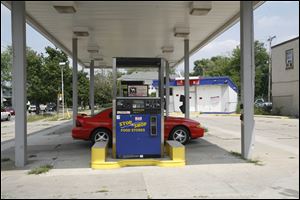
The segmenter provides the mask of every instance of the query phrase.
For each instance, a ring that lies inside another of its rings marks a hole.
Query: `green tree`
[[[78,72],[78,102],[84,107],[86,107],[89,103],[89,79],[87,77],[87,73],[82,70]]]
[[[56,48],[48,47],[45,48],[46,52],[45,55],[37,53],[30,48],[26,47],[27,71],[27,98],[31,103],[36,104],[38,109],[40,103],[57,102],[57,96],[61,91],[61,66],[59,66],[59,62],[64,62],[67,64],[63,67],[64,89],[64,95],[65,101],[70,107],[72,104],[72,71],[69,65],[68,56],[63,52]],[[1,53],[1,86],[7,82],[11,82],[12,56],[12,48],[9,46],[6,50]],[[85,73],[82,71],[78,73],[78,97],[80,103],[81,101],[86,105],[88,104],[89,81]]]
[[[198,60],[194,62],[194,71],[191,73],[189,74],[192,76],[204,76],[204,68],[209,65],[209,61],[211,60],[207,59],[200,59],[202,60]]]
[[[107,76],[106,74],[99,73],[95,74],[95,80],[94,78],[95,84],[94,83],[95,96],[95,103],[98,104],[102,105],[104,104],[111,103],[112,101],[112,72],[108,72]]]
[[[11,46],[7,46],[7,48],[2,52],[1,53],[1,95],[2,97],[3,88],[6,87],[8,82],[11,82],[12,76],[12,70],[11,72],[12,66],[12,50]],[[1,106],[3,106],[2,103]]]
[[[269,56],[265,47],[264,48],[264,43],[258,42],[260,41],[255,41],[254,47],[255,59],[255,98],[260,97],[266,97],[268,92],[268,64]],[[237,85],[240,91],[241,87],[240,80],[240,48],[238,47],[233,50],[233,51],[231,59],[232,75],[230,76],[232,79]]]
[[[61,66],[59,66],[59,62],[64,62],[67,64],[63,67],[64,81],[64,93],[65,99],[68,103],[69,100],[71,89],[68,85],[68,81],[70,80],[70,76],[72,76],[71,71],[69,67],[69,63],[67,55],[59,49],[50,47],[49,46],[45,48],[46,52],[46,56],[44,57],[43,58],[44,62],[43,71],[41,75],[43,77],[43,81],[44,89],[45,94],[43,95],[45,99],[43,100],[46,102],[56,102],[58,93],[61,93]]]
[[[31,49],[27,47],[26,51],[27,65],[27,97],[30,102],[35,104],[37,107],[37,115],[39,112],[39,104],[43,102],[45,97],[45,86],[43,83],[41,75],[43,70],[43,63],[42,56],[38,54],[34,51]]]
[[[7,82],[11,82],[12,76],[12,70],[11,72],[12,66],[12,48],[11,46],[7,46],[6,51],[5,49],[2,53],[1,51],[1,86],[2,86]]]
[[[240,47],[238,46],[232,51],[231,56],[226,57],[224,56],[216,56],[209,59],[204,59],[198,60],[194,62],[194,72],[190,75],[201,76],[229,76],[232,80],[237,86],[240,92],[241,89],[240,78]],[[269,56],[264,46],[264,44],[258,41],[255,41],[255,97],[263,97],[267,96],[268,86],[268,62]]]

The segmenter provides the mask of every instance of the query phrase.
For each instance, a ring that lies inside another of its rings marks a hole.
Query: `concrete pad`
[[[295,119],[289,119],[257,118],[255,130],[256,140],[252,159],[260,161],[261,165],[256,165],[233,155],[232,152],[240,152],[240,122],[238,116],[203,116],[193,118],[209,129],[203,138],[194,140],[185,146],[186,150],[186,167],[164,168],[151,166],[147,167],[128,167],[111,170],[91,170],[90,165],[90,142],[73,140],[70,130],[47,132],[36,134],[28,138],[28,149],[29,163],[25,168],[17,169],[12,167],[13,161],[1,162],[1,198],[144,198],[267,198],[299,198],[299,121]],[[51,164],[55,167],[47,173],[37,175],[27,175],[28,170],[43,164]],[[8,147],[1,152],[2,158],[7,157],[13,160],[13,147]]]

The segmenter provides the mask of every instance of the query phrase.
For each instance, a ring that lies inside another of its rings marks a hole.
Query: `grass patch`
[[[233,156],[237,157],[242,158],[241,154],[237,152],[232,151],[230,152]]]
[[[205,131],[205,133],[209,132],[209,129],[207,127],[203,127]]]
[[[43,114],[39,115],[33,114],[35,115],[28,115],[27,118],[27,122],[32,122],[46,119],[51,117],[53,115],[41,115]]]
[[[1,162],[6,162],[10,161],[10,158],[3,158],[2,157]]]
[[[27,118],[27,122],[32,122],[41,120],[52,121],[68,120],[72,118],[71,114],[69,117],[65,112],[65,115],[63,119],[63,115],[60,113],[59,115],[55,114],[45,114],[35,115],[37,114],[32,115],[28,115]]]
[[[244,160],[248,162],[249,163],[251,163],[259,166],[263,166],[262,161],[255,159],[256,160],[250,159],[246,159],[242,157],[241,153],[236,152],[232,151],[230,151],[230,154],[234,156]]]
[[[33,169],[28,172],[29,176],[31,174],[37,174],[35,175],[45,173],[49,171],[49,170],[53,168],[53,166],[48,164],[46,165],[44,165]]]
[[[68,120],[72,118],[73,117],[69,116],[71,117],[65,116],[63,119],[62,116],[56,115],[54,116],[50,117],[52,118],[47,118],[47,121],[57,121],[64,120]]]
[[[105,108],[112,107],[112,103],[105,103],[107,104],[102,104],[102,108]]]
[[[254,107],[254,114],[257,115],[271,115],[271,111],[267,109],[259,107]]]
[[[248,159],[247,162],[250,163],[260,166],[264,166],[263,165],[260,160],[255,159],[257,160]]]
[[[98,190],[97,193],[105,193],[110,191],[106,189],[100,189],[102,190]]]

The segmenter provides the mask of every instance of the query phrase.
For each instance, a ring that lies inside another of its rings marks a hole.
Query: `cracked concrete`
[[[286,198],[299,199],[299,119],[256,118],[256,126],[255,130],[256,138],[255,147],[253,153],[253,159],[261,161],[263,166],[253,164],[232,155],[230,151],[240,152],[240,122],[238,116],[220,116],[200,115],[193,118],[202,123],[209,131],[204,138],[195,140],[186,145],[186,155],[187,163],[186,167],[164,168],[150,166],[144,167],[129,167],[111,170],[91,170],[90,165],[90,150],[91,146],[90,142],[73,140],[67,128],[62,128],[62,131],[56,130],[53,134],[49,134],[52,130],[45,131],[28,138],[28,164],[25,168],[17,169],[13,167],[14,152],[12,146],[7,145],[1,152],[2,158],[7,157],[9,161],[1,162],[1,198],[129,198],[139,198],[143,199],[156,198],[271,198],[279,199]],[[46,173],[38,175],[27,175],[27,171],[43,164],[53,164],[54,168]],[[277,139],[281,137],[288,137],[291,139]]]

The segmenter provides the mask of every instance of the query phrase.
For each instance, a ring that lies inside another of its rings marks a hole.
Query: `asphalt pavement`
[[[35,134],[28,138],[28,163],[26,167],[18,169],[13,166],[14,153],[13,148],[7,143],[5,149],[1,150],[1,157],[9,160],[1,163],[1,198],[142,198],[146,199],[155,198],[271,198],[279,199],[286,198],[299,199],[299,119],[288,119],[255,117],[255,143],[253,151],[252,160],[243,160],[238,156],[241,147],[240,134],[240,121],[238,116],[226,116],[198,115],[193,117],[209,130],[202,139],[197,139],[186,145],[186,159],[187,164],[185,167],[165,168],[151,166],[137,167],[128,167],[110,170],[91,170],[90,165],[90,153],[91,143],[72,139],[70,129],[72,124],[65,124],[55,130],[49,129],[38,134]],[[26,175],[29,170],[45,164],[50,164],[55,167],[47,173],[37,175]]]

